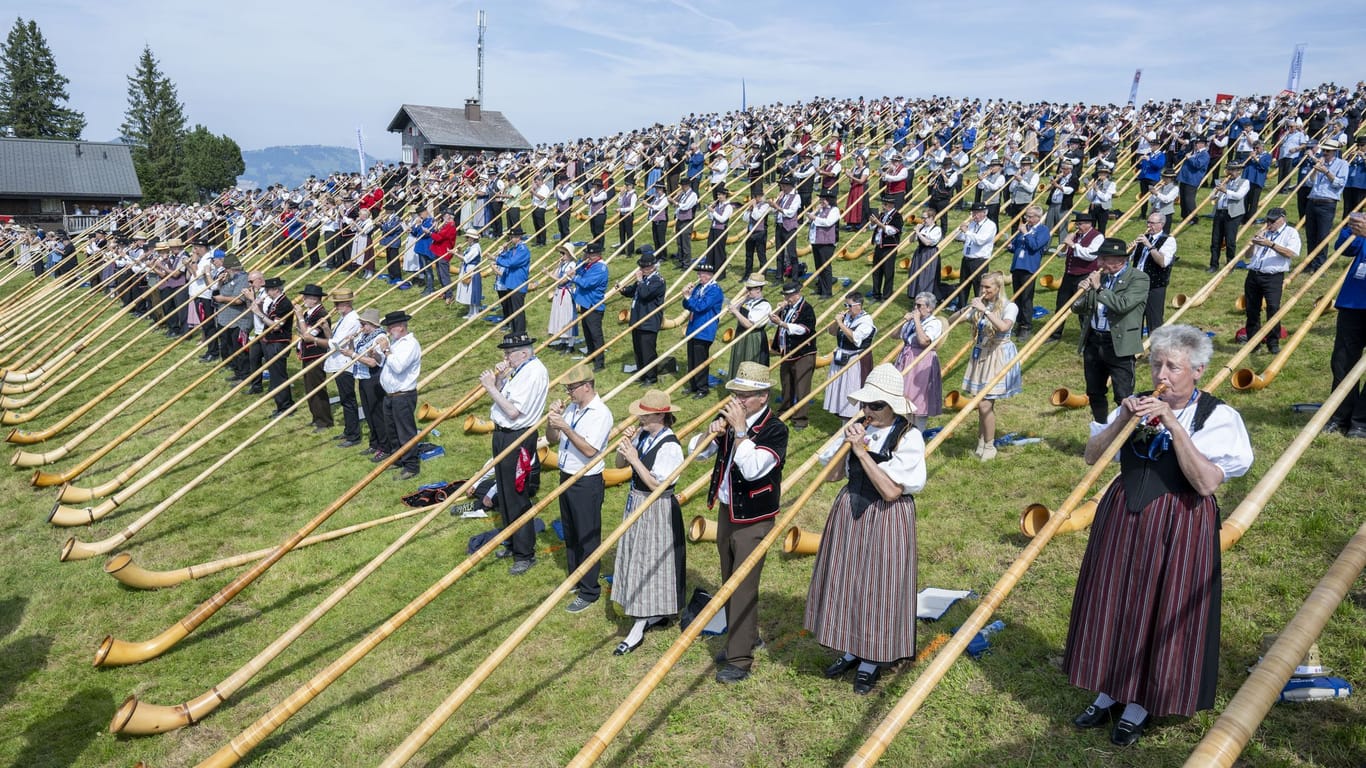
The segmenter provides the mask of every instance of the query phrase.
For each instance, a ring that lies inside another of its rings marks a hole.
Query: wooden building
[[[388,125],[387,131],[402,134],[402,162],[426,164],[440,154],[450,155],[456,153],[518,151],[530,150],[532,146],[501,112],[482,109],[477,99],[467,99],[464,109],[404,104]]]
[[[142,192],[133,164],[130,145],[83,141],[0,138],[0,215],[12,216],[18,222],[51,225],[58,223],[70,230],[77,231],[96,218],[92,213],[114,208],[122,203],[141,200]]]

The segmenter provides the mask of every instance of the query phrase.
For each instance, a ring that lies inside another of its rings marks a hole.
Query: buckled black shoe
[[[870,671],[859,670],[856,675],[853,685],[854,694],[865,695],[871,692],[880,678],[881,670],[880,666]]]
[[[1081,729],[1089,729],[1107,725],[1122,712],[1122,708],[1118,703],[1106,708],[1099,708],[1092,704],[1072,720],[1073,725]]]
[[[718,683],[727,684],[732,684],[740,682],[746,679],[749,675],[749,671],[734,665],[727,664],[716,672],[715,679]]]
[[[624,640],[620,642],[613,652],[613,656],[619,656],[626,655],[633,652],[643,644],[644,640],[643,635],[636,643],[631,644]]]
[[[1110,740],[1113,745],[1124,747],[1132,746],[1139,741],[1145,727],[1151,718],[1146,716],[1141,722],[1136,723],[1120,718],[1116,724],[1111,734]]]
[[[847,658],[842,656],[826,667],[823,673],[826,678],[833,679],[841,676],[851,669],[855,668],[859,663],[858,657],[849,657]]]

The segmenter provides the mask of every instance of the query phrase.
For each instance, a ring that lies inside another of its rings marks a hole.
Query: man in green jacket
[[[1095,421],[1105,423],[1108,413],[1106,401],[1107,381],[1113,384],[1113,397],[1116,404],[1133,393],[1135,356],[1142,351],[1142,326],[1149,286],[1149,276],[1144,272],[1129,266],[1127,242],[1116,238],[1106,238],[1097,251],[1098,269],[1085,278],[1080,285],[1086,292],[1072,307],[1081,320],[1082,329],[1080,351],[1083,357],[1087,396]]]

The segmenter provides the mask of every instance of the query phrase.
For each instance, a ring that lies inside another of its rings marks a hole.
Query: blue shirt
[[[1038,137],[1038,148],[1041,155],[1046,155],[1051,153],[1054,148],[1056,137],[1056,131],[1052,126],[1048,126],[1040,131]]]
[[[526,293],[529,274],[530,256],[530,250],[524,242],[519,242],[515,245],[510,247],[499,253],[495,260],[496,265],[505,270],[499,281],[505,290]]]
[[[414,247],[414,252],[419,255],[430,259],[432,255],[430,247],[431,243],[431,234],[434,229],[434,223],[432,218],[426,217],[412,228],[411,234],[416,240]]]
[[[1011,264],[1011,270],[1026,270],[1033,273],[1039,269],[1043,252],[1051,241],[1050,232],[1048,227],[1041,223],[1035,225],[1030,231],[1024,234],[1017,233],[1011,241],[1010,249],[1014,255]]]
[[[686,328],[686,334],[693,339],[709,342],[714,341],[717,332],[719,315],[725,302],[724,291],[714,282],[709,282],[703,287],[694,289],[691,295],[683,300],[682,305],[691,313]]]
[[[1335,302],[1335,306],[1340,309],[1366,309],[1366,238],[1355,237],[1345,225],[1341,230],[1335,246],[1341,248],[1345,241],[1352,240],[1343,253],[1354,258]]]
[[[591,264],[579,264],[572,279],[573,287],[573,303],[581,310],[586,310],[595,307],[595,311],[602,312],[606,309],[602,304],[606,291],[609,279],[608,267],[602,260],[598,259]]]
[[[401,245],[402,222],[396,213],[385,218],[380,224],[381,238],[381,245],[387,247],[396,247]]]
[[[1334,157],[1332,161],[1326,164],[1334,179],[1330,181],[1327,174],[1310,170],[1310,180],[1309,199],[1339,200],[1346,183],[1349,171],[1347,162],[1338,157]]]
[[[1198,186],[1202,182],[1210,163],[1210,157],[1207,149],[1189,154],[1184,160],[1177,177],[1178,183]]]
[[[1249,157],[1246,163],[1242,178],[1249,180],[1252,185],[1260,188],[1265,186],[1266,179],[1272,160],[1271,153],[1264,152],[1259,155],[1254,154]]]
[[[646,175],[646,194],[649,195],[659,182],[662,175],[662,170],[656,167],[650,169]]]
[[[700,178],[702,174],[705,163],[705,158],[701,152],[695,152],[687,158],[687,165],[686,176],[689,180]]]
[[[1141,180],[1152,181],[1159,181],[1166,162],[1166,156],[1162,151],[1158,150],[1152,152],[1145,158],[1140,161],[1138,167],[1137,178]]]
[[[1366,157],[1359,154],[1349,163],[1349,170],[1346,187],[1356,189],[1366,189]]]

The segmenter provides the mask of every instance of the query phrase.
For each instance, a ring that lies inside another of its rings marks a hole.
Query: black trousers
[[[1246,304],[1246,320],[1245,327],[1249,340],[1261,329],[1262,305],[1265,301],[1265,311],[1268,318],[1280,310],[1285,273],[1268,273],[1248,270],[1245,278],[1244,293]],[[1279,349],[1281,326],[1278,322],[1268,333],[1265,339],[1267,346],[1273,350]]]
[[[725,243],[726,239],[726,229],[713,227],[708,230],[708,238],[706,248],[702,258],[719,271],[726,257]],[[721,278],[723,274],[718,272],[717,279]]]
[[[319,231],[315,229],[306,236],[305,241],[305,249],[308,255],[308,262],[310,266],[317,266],[320,261],[317,251],[320,239],[320,235]]]
[[[511,206],[504,209],[503,218],[508,230],[521,225],[521,207]]]
[[[1258,210],[1260,203],[1260,198],[1264,188],[1255,184],[1250,184],[1248,193],[1245,198],[1245,208],[1248,216],[1255,216]]]
[[[1154,183],[1152,180],[1138,179],[1140,198],[1144,201],[1140,207],[1140,214],[1146,220],[1149,208],[1149,204],[1147,196]]]
[[[775,252],[778,256],[778,262],[779,276],[784,277],[796,277],[797,251],[797,229],[787,230],[780,226],[776,226],[774,232],[774,242]]]
[[[263,361],[274,358],[268,365],[268,369],[270,381],[270,390],[278,410],[286,410],[294,405],[291,387],[283,386],[288,376],[287,363],[289,354],[278,354],[287,347],[285,343],[261,341],[260,348]]]
[[[1322,242],[1328,240],[1335,223],[1337,201],[1310,198],[1305,211],[1304,221],[1305,239],[1304,243],[1305,253],[1309,253]],[[1326,253],[1332,245],[1329,241],[1310,262],[1309,269],[1316,271],[1322,267],[1326,260]]]
[[[831,262],[836,248],[835,244],[811,244],[814,264],[813,268],[817,275],[817,291],[820,296],[829,297],[833,296],[833,273]]]
[[[1060,312],[1067,306],[1078,289],[1081,283],[1088,275],[1073,275],[1065,272],[1062,277],[1055,301],[1055,313]],[[1061,338],[1065,327],[1061,325],[1052,334],[1052,338]]]
[[[334,423],[328,390],[324,384],[326,376],[322,368],[324,357],[319,357],[302,361],[303,371],[302,381],[304,389],[307,394],[307,403],[312,419],[312,426],[330,428]]]
[[[526,477],[520,490],[516,481],[520,453],[524,451],[533,460],[536,454],[537,432],[533,428],[521,433],[496,429],[492,434],[492,455],[497,456],[510,446],[520,446],[495,464],[494,473],[497,490],[495,501],[504,525],[509,526],[528,512],[532,506],[531,498],[535,493],[534,473],[539,471],[539,466],[532,462],[531,475]],[[529,521],[510,536],[509,542],[515,561],[535,560],[535,531],[532,523]]]
[[[667,250],[666,246],[668,225],[667,220],[652,220],[650,223],[652,242],[655,251],[654,256],[656,262],[660,262],[667,258]]]
[[[1163,325],[1165,317],[1165,309],[1167,286],[1150,287],[1145,308],[1145,331],[1149,334]]]
[[[639,381],[644,384],[653,384],[657,382],[658,374],[656,368],[658,363],[657,344],[657,331],[637,330],[632,331],[632,338],[634,362],[641,374]]]
[[[678,252],[677,261],[682,268],[688,268],[692,261],[691,237],[695,220],[689,219],[682,221],[676,221],[675,230],[675,246]]]
[[[393,453],[399,451],[418,434],[415,416],[417,405],[417,394],[414,389],[398,393],[387,393],[382,404],[383,420]],[[408,447],[397,461],[397,465],[412,472],[420,472],[420,457],[415,443]]]
[[[601,544],[601,510],[604,498],[604,477],[600,474],[582,476],[563,491],[559,498],[560,517],[565,537],[567,573],[573,573]],[[590,602],[595,601],[600,597],[599,572],[600,559],[577,582],[578,597]],[[571,473],[560,471],[561,484],[571,477]]]
[[[566,209],[557,213],[556,221],[559,238],[562,240],[568,236],[570,227],[569,228],[570,210]]]
[[[961,292],[954,303],[959,306],[965,306],[968,302],[970,296],[980,295],[980,283],[983,272],[978,270],[988,261],[986,259],[970,258],[963,256],[960,265],[961,274],[959,286],[967,285]]]
[[[360,441],[361,436],[360,423],[357,405],[356,386],[356,381],[349,369],[339,373],[334,380],[338,389],[343,422],[343,437],[348,440]]]
[[[1219,256],[1220,250],[1224,251],[1227,263],[1235,258],[1237,234],[1243,216],[1230,216],[1226,209],[1220,209],[1215,211],[1211,236],[1210,253],[1210,268],[1217,268],[1219,264]]]
[[[635,238],[634,213],[626,213],[621,215],[618,224],[618,240],[620,244],[624,245],[625,251],[629,254],[635,252]]]
[[[584,363],[593,365],[596,371],[604,366],[602,349],[604,340],[602,327],[604,311],[600,310],[586,311],[582,308],[575,308],[580,314],[580,333],[584,337],[587,353]]]
[[[220,359],[227,360],[242,347],[242,332],[235,325],[221,330],[215,341],[217,348],[217,354]],[[236,376],[245,378],[249,370],[249,354],[242,353],[230,358],[229,365],[230,369]]]
[[[503,227],[503,223],[501,219],[501,215],[504,203],[490,200],[486,205],[486,220],[492,237],[497,238],[502,237]]]
[[[691,377],[689,387],[691,392],[705,394],[709,392],[708,378],[709,374],[709,368],[708,359],[710,355],[711,340],[701,340],[694,338],[687,342],[688,369],[694,372]]]
[[[591,238],[594,243],[601,245],[605,245],[604,240],[606,221],[606,212],[593,215],[589,221]]]
[[[372,450],[389,450],[392,446],[389,440],[383,414],[384,393],[379,383],[379,368],[371,370],[370,378],[358,380],[357,383],[359,392],[360,406],[369,429],[370,436],[368,446]]]
[[[879,246],[874,249],[874,262],[872,269],[871,294],[874,299],[889,299],[893,297],[895,290],[895,244],[885,246]]]
[[[544,246],[547,244],[546,225],[546,209],[541,207],[533,207],[532,212],[532,221],[534,240],[534,244],[538,246]]]
[[[1033,304],[1036,281],[1032,279],[1035,274],[1029,270],[1019,269],[1011,271],[1012,287],[1012,292],[1018,294],[1015,302],[1018,312],[1015,330],[1017,335],[1027,334],[1032,331],[1033,317]]]
[[[1110,210],[1099,205],[1091,205],[1089,211],[1090,215],[1095,219],[1095,227],[1103,236],[1106,232],[1110,218]]]
[[[1083,351],[1083,360],[1086,391],[1094,420],[1104,424],[1110,408],[1106,402],[1107,384],[1112,385],[1114,402],[1117,404],[1125,398],[1133,394],[1134,380],[1134,356],[1119,356],[1115,354],[1111,334],[1091,329],[1088,334]]]
[[[753,236],[747,237],[745,241],[745,275],[754,275],[756,269],[762,270],[766,262],[766,233],[761,230]]]
[[[1348,187],[1343,190],[1343,214],[1344,216],[1357,209],[1364,199],[1366,201],[1366,189]]]
[[[500,305],[504,318],[503,323],[510,334],[526,333],[526,323],[525,312],[519,311],[523,309],[525,295],[519,291],[498,291]]]
[[[1195,210],[1197,206],[1196,197],[1197,197],[1198,185],[1194,185],[1183,183],[1179,183],[1179,203],[1181,216],[1183,220],[1189,218]]]
[[[1366,309],[1355,309],[1339,308],[1333,349],[1330,358],[1330,365],[1332,376],[1332,388],[1336,389],[1359,360],[1366,345]],[[1366,428],[1366,397],[1362,393],[1362,387],[1358,384],[1352,388],[1335,414],[1334,419],[1354,427]]]

